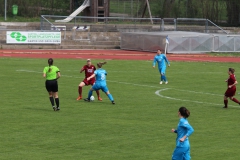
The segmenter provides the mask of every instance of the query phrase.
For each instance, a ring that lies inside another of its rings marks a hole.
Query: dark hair
[[[107,63],[108,62],[101,62],[97,63],[97,65],[99,68],[103,67],[101,66]]]
[[[229,68],[229,71],[233,74],[235,71],[235,69],[231,68]]]
[[[53,59],[51,58],[48,59],[49,68],[48,72],[51,72],[52,68],[51,70],[50,66],[53,65]]]
[[[179,110],[180,114],[185,118],[188,118],[190,115],[190,111],[185,107],[180,107]]]

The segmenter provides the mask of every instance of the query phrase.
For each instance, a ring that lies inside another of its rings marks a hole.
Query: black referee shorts
[[[50,92],[58,92],[58,84],[57,80],[46,80],[45,85],[47,91]]]

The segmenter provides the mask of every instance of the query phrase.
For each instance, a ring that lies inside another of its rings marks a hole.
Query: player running
[[[224,96],[224,107],[222,108],[228,108],[228,98],[229,98],[236,103],[238,103],[240,106],[240,102],[235,98],[234,97],[234,96],[236,92],[236,86],[238,82],[237,81],[234,74],[235,70],[233,68],[229,68],[228,70],[229,78],[226,80],[225,80],[227,83],[228,88],[227,89]]]
[[[81,100],[82,98],[82,87],[86,85],[86,86],[91,85],[93,85],[95,82],[95,78],[93,78],[89,80],[86,79],[95,73],[94,72],[96,69],[97,68],[93,65],[92,64],[90,59],[87,59],[87,64],[83,66],[81,70],[80,71],[81,74],[84,70],[85,72],[85,78],[79,85],[78,89],[79,95],[77,99],[77,100]],[[98,98],[99,101],[102,101],[102,98],[101,98],[98,90],[96,90],[96,91]]]
[[[154,69],[157,61],[158,65],[158,68],[161,76],[160,79],[160,84],[164,83],[162,82],[165,81],[165,84],[169,84],[168,83],[165,73],[166,71],[166,67],[165,60],[168,65],[170,68],[170,64],[168,60],[164,54],[160,49],[157,50],[157,54],[154,58],[153,63],[153,67]]]
[[[98,69],[94,71],[94,75],[93,73],[89,78],[88,76],[87,80],[91,80],[92,78],[96,77],[96,81],[94,85],[93,85],[89,91],[88,96],[89,97],[83,100],[90,102],[90,97],[92,96],[92,92],[95,91],[100,90],[100,89],[104,92],[105,92],[108,97],[112,103],[113,104],[115,104],[113,97],[110,93],[107,86],[106,81],[107,72],[103,69],[102,70],[102,65],[106,64],[106,62],[99,62],[98,64],[97,62]]]
[[[61,75],[60,76],[60,71],[57,67],[53,65],[53,59],[51,58],[48,59],[48,64],[49,66],[44,67],[43,73],[43,77],[46,78],[45,87],[49,94],[49,98],[52,105],[53,110],[55,111],[59,111],[60,109],[59,105],[58,88],[58,84],[57,79],[59,79]],[[54,100],[55,99],[56,106],[55,108]]]
[[[190,145],[188,137],[194,132],[194,130],[190,124],[189,124],[187,119],[190,115],[190,111],[188,110],[184,107],[180,107],[178,113],[179,118],[180,118],[177,129],[172,129],[171,131],[175,133],[177,133],[176,143],[176,147],[172,155],[172,160],[189,160],[191,159],[190,154]]]

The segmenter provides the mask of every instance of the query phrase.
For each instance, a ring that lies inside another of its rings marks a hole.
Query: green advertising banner
[[[6,39],[6,43],[9,44],[61,44],[61,32],[33,32],[11,31],[7,31]]]

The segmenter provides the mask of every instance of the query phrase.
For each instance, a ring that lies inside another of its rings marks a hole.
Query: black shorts
[[[45,85],[47,91],[50,92],[58,92],[58,84],[57,80],[46,80]]]

